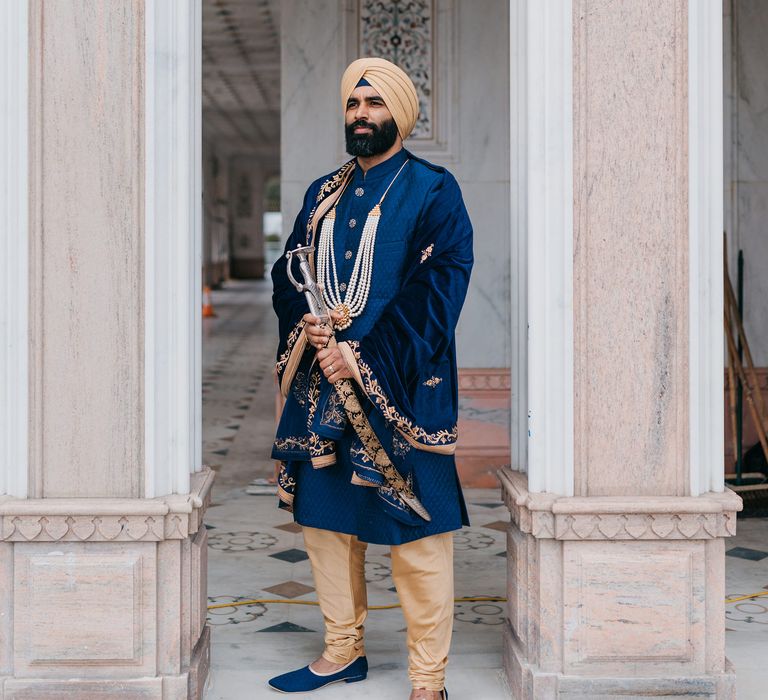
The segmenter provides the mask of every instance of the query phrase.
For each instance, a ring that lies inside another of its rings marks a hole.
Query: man
[[[277,371],[285,403],[272,454],[282,463],[278,480],[281,506],[290,509],[303,531],[326,629],[324,654],[310,665],[272,679],[269,686],[284,692],[306,692],[334,682],[356,682],[367,677],[363,630],[367,609],[364,564],[367,543],[390,544],[393,576],[407,624],[411,700],[447,698],[444,679],[453,621],[453,532],[469,522],[455,467],[457,383],[454,331],[467,289],[472,263],[472,230],[458,185],[449,172],[412,155],[402,146],[418,119],[418,97],[413,83],[401,69],[384,59],[366,58],[353,62],[343,74],[341,90],[347,149],[355,159],[310,186],[285,250],[311,244],[316,248],[314,267],[334,328],[307,312],[307,302],[289,281],[284,257],[273,267],[274,303],[280,329]]]

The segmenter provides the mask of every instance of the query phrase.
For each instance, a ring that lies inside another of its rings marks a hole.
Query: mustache
[[[350,124],[347,128],[350,132],[359,127],[369,128],[374,133],[379,130],[378,126],[372,123],[362,119],[360,119]]]

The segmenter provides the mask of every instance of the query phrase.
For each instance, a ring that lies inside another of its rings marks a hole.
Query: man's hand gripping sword
[[[361,440],[366,451],[386,480],[387,486],[397,493],[398,497],[424,519],[430,522],[431,516],[415,495],[410,485],[395,468],[372,429],[349,379],[341,379],[335,382],[334,387],[341,400],[348,417]],[[314,251],[314,246],[299,246],[286,252],[288,278],[300,293],[304,292],[311,313],[325,323],[330,325],[332,334],[326,347],[334,348],[337,344],[333,334],[333,325],[323,297],[323,291],[314,276],[308,258]],[[292,274],[292,263],[295,256],[299,261],[299,269],[304,282],[299,282]]]

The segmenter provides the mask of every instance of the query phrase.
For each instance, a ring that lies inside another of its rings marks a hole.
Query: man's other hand
[[[353,377],[352,373],[343,356],[338,347],[318,350],[317,356],[321,369],[330,383],[334,383],[339,380]]]

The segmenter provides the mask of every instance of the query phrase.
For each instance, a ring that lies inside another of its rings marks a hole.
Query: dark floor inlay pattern
[[[306,552],[295,548],[269,555],[274,558],[291,563],[295,563],[307,560],[309,558]]]
[[[465,528],[454,535],[454,550],[461,551],[483,549],[495,545],[496,541],[492,535],[469,528]]]
[[[454,617],[457,622],[464,622],[476,625],[487,625],[491,626],[502,625],[504,622],[504,610],[503,606],[495,603],[485,602],[487,603],[458,603],[455,607],[455,612]]]
[[[291,622],[283,622],[258,631],[259,632],[315,632],[315,631],[296,624]]]
[[[239,531],[237,532],[218,532],[210,536],[208,542],[210,548],[221,551],[234,552],[252,551],[266,549],[273,546],[278,540],[275,536],[268,533]]]
[[[740,558],[755,561],[759,561],[768,556],[768,552],[742,547],[734,547],[726,552],[726,555]]]
[[[213,626],[238,624],[246,622],[251,622],[261,617],[267,612],[267,608],[264,604],[258,603],[251,603],[243,605],[228,605],[208,611],[206,620]],[[209,597],[209,604],[214,605],[220,605],[228,603],[241,603],[250,599],[242,596],[235,596],[221,595],[217,596]]]

